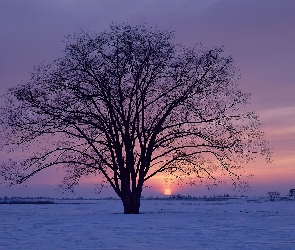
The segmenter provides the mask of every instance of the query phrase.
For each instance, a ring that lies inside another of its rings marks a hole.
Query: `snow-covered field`
[[[49,204],[45,205],[23,204],[0,204],[0,249],[110,249],[295,249],[295,200],[268,201],[261,199],[247,199],[232,199],[224,201],[157,200],[142,200],[141,215],[122,215],[122,206],[120,200],[106,200],[96,201],[92,204]]]

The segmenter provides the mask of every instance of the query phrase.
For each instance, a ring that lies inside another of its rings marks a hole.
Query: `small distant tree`
[[[48,65],[42,64],[35,67],[30,79],[26,82],[11,88],[6,94],[6,106],[1,109],[2,142],[10,149],[20,146],[28,147],[30,155],[22,161],[12,160],[1,165],[1,175],[13,184],[22,183],[43,169],[53,166],[62,166],[67,170],[62,185],[67,189],[72,189],[79,184],[80,178],[92,174],[98,174],[112,187],[123,203],[125,213],[139,213],[140,199],[144,183],[159,173],[171,174],[178,180],[194,185],[205,178],[218,181],[218,175],[229,174],[235,186],[241,183],[242,165],[254,159],[256,154],[261,154],[269,160],[269,153],[257,115],[247,111],[247,106],[249,95],[241,92],[237,86],[239,75],[233,65],[232,57],[223,55],[223,48],[216,47],[211,49],[200,47],[188,48],[175,44],[173,32],[159,30],[142,26],[111,25],[110,30],[97,34],[81,33],[77,35],[69,36],[63,56]]]
[[[276,200],[274,199],[280,196],[280,193],[276,191],[272,191],[274,192],[269,192],[267,193],[269,197],[270,200],[272,201]]]
[[[291,189],[289,192],[289,197],[294,198],[295,196],[295,189]]]
[[[6,202],[10,200],[10,198],[6,196],[4,196],[3,199],[4,202]]]

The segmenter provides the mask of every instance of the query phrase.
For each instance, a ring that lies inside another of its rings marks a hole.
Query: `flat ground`
[[[120,200],[110,200],[92,201],[93,204],[66,204],[15,204],[11,205],[5,204],[0,205],[0,249],[110,249],[295,249],[295,200],[270,201],[263,199],[249,199],[244,198],[221,201],[160,200],[142,200],[141,215],[122,215],[122,205]]]

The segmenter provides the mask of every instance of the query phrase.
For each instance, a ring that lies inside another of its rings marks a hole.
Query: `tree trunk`
[[[140,194],[138,194],[128,193],[130,194],[126,194],[121,198],[123,203],[124,209],[124,214],[139,214],[140,202]]]

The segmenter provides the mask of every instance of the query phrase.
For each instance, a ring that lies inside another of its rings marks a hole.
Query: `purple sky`
[[[253,93],[250,108],[257,111],[260,116],[267,139],[273,149],[273,164],[268,164],[261,160],[256,163],[245,166],[245,170],[251,172],[255,175],[251,180],[252,190],[248,195],[263,195],[268,191],[275,190],[286,196],[290,188],[295,188],[295,14],[295,1],[291,0],[184,0],[103,0],[79,0],[29,0],[25,1],[19,0],[0,1],[0,92],[3,93],[7,88],[27,79],[33,66],[43,61],[48,63],[62,55],[64,36],[81,30],[98,32],[107,29],[112,21],[116,23],[127,22],[131,24],[141,24],[145,23],[149,26],[156,26],[160,28],[175,30],[178,42],[190,46],[201,42],[207,47],[224,45],[226,54],[234,56],[236,67],[240,69],[241,75],[240,88],[244,91]],[[55,171],[48,171],[37,176],[27,183],[28,188],[22,188],[18,187],[10,188],[0,185],[0,196],[29,195],[56,196],[60,195],[55,189],[61,178]],[[184,187],[176,189],[179,193],[201,195],[205,193],[204,189],[190,189]],[[93,192],[85,194],[94,187],[85,185],[78,190],[77,195],[92,196]],[[162,186],[155,189],[154,193],[149,189],[146,194],[161,194],[165,191]],[[211,193],[225,193],[229,190],[213,190]],[[8,157],[5,152],[1,152],[0,157],[4,159]],[[1,105],[4,99],[0,99]]]

